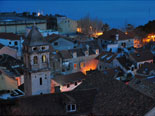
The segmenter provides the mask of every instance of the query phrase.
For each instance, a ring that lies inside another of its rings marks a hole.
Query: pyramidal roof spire
[[[45,38],[44,39],[42,35],[39,31],[38,29],[35,25],[33,26],[32,27],[32,28],[29,33],[26,39],[25,39],[23,44],[29,46],[33,46],[44,45],[48,45],[49,44]]]

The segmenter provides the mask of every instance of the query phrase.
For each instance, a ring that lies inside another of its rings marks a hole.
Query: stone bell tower
[[[33,26],[31,30],[28,35],[23,44],[23,51],[24,63],[26,68],[24,74],[24,87],[25,95],[32,95],[45,94],[50,93],[51,87],[50,70],[50,59],[49,44],[41,34],[36,26]]]

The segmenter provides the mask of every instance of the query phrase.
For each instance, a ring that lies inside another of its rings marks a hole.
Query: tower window
[[[18,45],[18,42],[16,41],[15,40],[14,45]]]
[[[42,85],[42,78],[40,78],[40,85]]]
[[[34,46],[33,51],[36,51],[37,49],[37,47],[35,47]]]
[[[47,48],[44,46],[42,46],[42,50],[45,50]]]
[[[46,61],[46,55],[42,55],[42,63],[45,63]]]
[[[34,56],[33,60],[34,64],[38,64],[38,57],[36,56]]]

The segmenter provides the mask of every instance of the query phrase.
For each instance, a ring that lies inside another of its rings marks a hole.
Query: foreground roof
[[[84,80],[82,84],[78,86],[75,90],[82,90],[92,88],[97,88],[98,90],[98,94],[97,94],[94,102],[93,113],[93,114],[98,115],[143,115],[145,114],[155,106],[154,99],[143,94],[139,92],[119,81],[113,78],[115,74],[114,73],[114,72],[118,72],[114,70],[116,69],[112,69],[108,70],[101,72],[98,71],[90,73],[86,79],[87,80]]]
[[[71,115],[71,116],[75,114],[90,114],[92,110],[95,97],[97,91],[95,89],[91,89],[89,90],[85,90],[73,92],[69,92],[50,94],[42,95],[26,97],[16,99],[12,100],[4,101],[0,101],[0,114],[4,115],[60,115]],[[77,110],[76,112],[72,112],[70,113],[66,112],[66,105],[68,104],[76,104]]]

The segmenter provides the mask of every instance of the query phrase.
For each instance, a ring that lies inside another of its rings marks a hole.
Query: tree
[[[88,35],[92,35],[93,33],[102,32],[103,22],[97,18],[93,19],[89,17],[91,16],[87,15],[85,16],[78,21],[78,27],[81,28],[82,32],[83,33]]]
[[[108,24],[106,22],[104,25],[103,23],[102,30],[104,32],[105,32],[109,30],[110,28]]]
[[[130,32],[134,30],[134,26],[131,24],[127,24],[125,28],[127,32]]]

